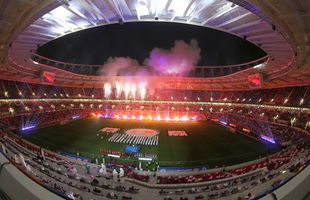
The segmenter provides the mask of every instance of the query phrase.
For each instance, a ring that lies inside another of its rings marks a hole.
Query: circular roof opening
[[[49,42],[36,50],[38,54],[52,60],[63,62],[62,65],[78,64],[79,65],[98,65],[92,71],[90,75],[133,75],[137,72],[143,71],[148,73],[171,74],[187,74],[198,66],[224,66],[250,62],[266,56],[266,53],[260,48],[244,39],[225,32],[205,27],[179,23],[155,22],[132,22],[121,25],[115,24],[97,27],[75,32]],[[135,71],[134,73],[128,74],[129,71]]]

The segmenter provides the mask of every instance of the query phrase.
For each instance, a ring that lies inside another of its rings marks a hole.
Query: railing
[[[244,63],[232,65],[218,66],[196,66],[195,69],[190,72],[188,76],[191,77],[218,77],[225,76],[248,69],[252,68],[260,64],[267,62],[269,57],[265,56],[256,60]],[[37,64],[47,65],[66,71],[82,75],[95,76],[99,76],[98,72],[103,65],[78,64],[70,63],[59,61],[42,56],[36,53],[32,53],[31,58],[34,63]],[[155,75],[161,75],[160,73]],[[104,73],[99,75],[105,75]]]

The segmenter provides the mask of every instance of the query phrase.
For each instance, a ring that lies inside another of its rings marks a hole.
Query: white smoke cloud
[[[144,63],[151,68],[141,67],[138,61],[129,57],[110,57],[102,67],[99,71],[99,75],[117,76],[121,76],[148,75],[152,72],[159,74],[173,74],[184,75],[193,69],[200,59],[200,54],[201,50],[196,39],[192,39],[189,44],[182,40],[175,41],[174,46],[170,49],[155,48],[150,52],[150,56],[146,59]]]
[[[164,74],[185,74],[193,69],[200,59],[200,54],[201,50],[196,39],[192,39],[189,44],[183,41],[184,40],[179,40],[175,41],[174,46],[170,50],[159,48],[155,48],[151,51],[150,56],[145,62],[154,69],[154,71]]]

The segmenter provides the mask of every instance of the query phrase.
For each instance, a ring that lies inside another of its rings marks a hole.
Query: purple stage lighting
[[[268,142],[275,144],[276,143],[274,139],[270,137],[263,135],[259,136],[262,137],[260,138]]]
[[[22,128],[21,130],[23,131],[31,129],[37,127],[33,125],[34,126],[27,126]]]
[[[227,122],[223,121],[220,121],[221,124],[226,125],[227,125]]]

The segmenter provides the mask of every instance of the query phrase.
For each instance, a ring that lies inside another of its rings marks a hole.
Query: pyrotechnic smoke
[[[120,82],[115,82],[116,96],[116,98],[120,98],[121,97],[122,89],[122,84],[118,83]]]
[[[146,89],[145,84],[141,83],[139,86],[140,96],[141,100],[144,100],[146,96]]]
[[[149,75],[150,71],[153,71],[160,74],[173,74],[184,75],[193,69],[198,62],[200,58],[200,54],[201,50],[196,39],[192,39],[188,44],[182,40],[175,41],[174,46],[170,49],[155,48],[150,52],[150,56],[146,59],[144,63],[151,68],[148,69],[144,67],[141,67],[138,61],[129,57],[110,57],[102,67],[99,71],[99,75],[114,76],[138,76]]]
[[[125,99],[128,99],[128,96],[130,92],[130,87],[129,83],[125,83],[124,91],[125,95]]]
[[[109,99],[112,92],[112,89],[111,84],[107,82],[108,83],[104,83],[104,97],[108,99],[108,97]]]
[[[164,74],[181,74],[183,75],[191,71],[198,62],[200,58],[200,54],[201,50],[196,39],[192,39],[189,44],[183,41],[184,40],[175,41],[174,46],[169,50],[164,49],[160,48],[155,48],[151,51],[150,56],[147,60],[146,63],[150,66],[157,72]]]
[[[99,74],[102,75],[102,74],[110,76],[126,75],[126,72],[137,71],[140,65],[138,61],[134,59],[127,57],[113,57],[115,58],[110,57],[102,67],[99,71]]]
[[[134,84],[131,84],[130,90],[131,96],[132,94],[132,99],[135,99],[136,97],[136,84],[132,83]]]

